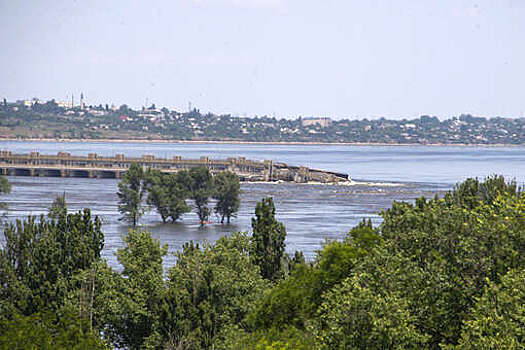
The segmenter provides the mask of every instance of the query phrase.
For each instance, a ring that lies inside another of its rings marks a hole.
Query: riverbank
[[[0,141],[25,142],[59,142],[82,143],[86,142],[95,143],[145,143],[180,144],[229,144],[252,145],[296,145],[313,146],[326,145],[335,146],[339,145],[344,146],[390,146],[394,147],[401,146],[406,147],[406,146],[455,147],[517,147],[515,148],[525,147],[525,144],[515,145],[517,144],[483,144],[445,143],[391,143],[357,142],[310,142],[288,141],[250,141],[228,140],[191,140],[141,139],[66,139],[44,138],[29,138],[25,139],[15,138],[0,138]]]

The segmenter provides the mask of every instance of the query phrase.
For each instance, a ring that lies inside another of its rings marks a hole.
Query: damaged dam
[[[86,156],[72,155],[68,152],[60,152],[55,155],[48,155],[37,152],[22,154],[15,154],[10,151],[5,150],[0,152],[0,170],[2,175],[15,176],[80,177],[89,178],[112,178],[119,179],[128,169],[132,163],[137,163],[145,168],[157,169],[165,173],[172,173],[194,167],[203,166],[208,168],[212,174],[223,171],[230,171],[238,175],[241,181],[289,182],[302,183],[308,183],[312,182],[330,184],[346,183],[350,180],[347,174],[310,168],[303,166],[296,166],[270,160],[261,161],[248,159],[241,157],[222,159],[211,159],[205,156],[195,159],[186,159],[176,155],[171,158],[160,158],[147,154],[140,157],[128,157],[123,154],[118,154],[108,157],[100,156],[95,153],[91,153]]]

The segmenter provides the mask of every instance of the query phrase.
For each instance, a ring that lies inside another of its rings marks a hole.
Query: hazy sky
[[[525,0],[464,1],[458,0],[340,0],[182,0],[160,1],[20,1],[0,0],[0,96],[12,100],[35,97],[62,100],[74,93],[76,98],[83,92],[89,104],[110,103],[140,107],[147,102],[178,109],[187,109],[189,101],[203,112],[273,115],[277,117],[315,116],[324,115],[338,118],[411,117],[428,114],[443,118],[469,112],[481,116],[525,116]]]

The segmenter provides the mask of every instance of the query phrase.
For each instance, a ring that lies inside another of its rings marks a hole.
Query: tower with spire
[[[83,93],[81,93],[80,98],[80,108],[83,110],[85,107],[84,97]]]

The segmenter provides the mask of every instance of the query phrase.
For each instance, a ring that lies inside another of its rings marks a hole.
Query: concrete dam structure
[[[270,160],[261,161],[249,160],[243,157],[229,158],[221,160],[213,159],[204,156],[199,159],[185,159],[180,156],[175,156],[171,158],[158,158],[152,155],[144,155],[139,158],[127,157],[122,154],[117,154],[111,157],[103,157],[91,152],[86,156],[78,156],[65,152],[60,152],[56,155],[45,155],[38,152],[33,152],[26,154],[14,154],[10,151],[0,151],[0,170],[2,175],[15,176],[81,177],[88,178],[112,178],[119,179],[128,169],[132,163],[137,163],[146,169],[150,168],[159,170],[165,173],[172,173],[182,170],[186,170],[193,167],[204,166],[208,168],[212,174],[223,171],[231,171],[238,175],[241,181],[260,181],[275,182],[280,181],[302,183],[314,182],[323,183],[340,183],[349,181],[348,174],[313,169],[302,166],[293,166]]]

